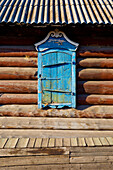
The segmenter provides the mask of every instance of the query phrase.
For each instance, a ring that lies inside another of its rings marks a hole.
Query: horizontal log
[[[13,45],[15,46],[1,46],[0,49],[0,56],[3,57],[25,57],[26,55],[29,56],[33,57],[37,57],[37,52],[34,47],[35,46],[17,46]],[[107,46],[109,47],[105,46],[80,46],[78,50],[77,51],[77,56],[80,57],[80,56],[85,57],[113,57],[113,51],[112,46]]]
[[[96,105],[92,106],[88,105],[83,105],[77,106],[77,109],[59,109],[61,110],[57,109],[40,110],[37,105],[21,105],[17,104],[19,105],[4,105],[0,106],[0,116],[4,116],[27,117],[63,117],[72,118],[70,117],[77,118],[113,118],[113,105],[105,106],[107,105]]]
[[[85,104],[102,104],[100,105],[105,104],[112,105],[113,103],[113,95],[79,95],[78,94],[77,99],[78,104],[84,105]]]
[[[43,129],[62,130],[66,129],[69,130],[93,130],[91,129],[100,130],[113,130],[113,119],[103,119],[81,118],[83,119],[77,118],[67,118],[69,119],[63,118],[49,118],[45,117],[41,118],[33,117],[0,117],[0,127],[4,129],[10,128],[11,129]],[[79,137],[79,133],[78,131],[78,135]],[[51,136],[50,134],[49,138]],[[76,132],[75,133],[76,135]],[[101,133],[102,135],[102,132]]]
[[[13,67],[0,67],[0,79],[9,79],[7,80],[12,79],[37,79],[37,68],[27,68]]]
[[[86,81],[88,82],[82,81],[78,81],[77,84],[77,93],[80,94],[84,93],[91,94],[113,94],[113,81]]]
[[[35,104],[33,103],[37,104],[37,94],[0,94],[0,104]]]
[[[109,53],[111,54],[107,53],[102,52],[104,53],[100,52],[96,53],[98,52],[92,52],[86,51],[82,53],[83,52],[80,52],[76,53],[79,55],[77,56],[86,57],[113,57],[113,53]]]
[[[29,68],[13,67],[1,67],[0,70],[0,79],[37,79],[37,68]],[[94,80],[92,79],[97,80],[95,79],[100,80],[113,80],[113,69],[87,69],[79,70],[80,69],[76,70],[79,72],[78,75],[79,78],[81,79],[88,80],[89,79]]]
[[[88,114],[91,115],[91,114],[98,118],[113,118],[113,105],[91,105],[93,106],[89,105],[80,105],[76,107],[78,108],[77,109],[80,111],[83,111]]]
[[[36,80],[37,81],[22,80],[1,80],[0,83],[0,93],[5,93],[3,92],[10,93],[37,93],[37,85],[38,81]]]
[[[78,76],[79,78],[85,80],[113,80],[113,69],[84,69],[82,70],[78,69],[78,73],[79,71]]]
[[[37,81],[32,80],[34,81],[24,80],[1,80],[0,83],[0,93],[37,93],[37,87],[38,81],[36,80]],[[77,94],[81,94],[85,93],[90,94],[113,94],[113,82],[111,81],[86,81],[88,82],[82,81],[78,81],[77,84]]]
[[[113,66],[113,59],[109,58],[85,58],[87,59],[81,58],[77,58],[77,65],[80,67],[95,67],[100,68],[98,67],[105,68],[112,68]]]
[[[1,94],[0,97],[0,104],[33,104],[33,103],[37,104],[37,100],[38,96],[37,94]],[[85,105],[90,104],[106,104],[110,105],[111,104],[112,106],[113,102],[113,95],[78,95],[77,98],[77,104]]]
[[[37,52],[32,51],[28,52],[24,52],[20,51],[22,52],[0,52],[0,57],[24,57],[28,56],[33,57],[37,57]],[[12,51],[13,51],[13,50],[12,49]]]
[[[11,66],[22,67],[37,67],[37,58],[31,58],[28,56],[24,57],[25,58],[21,57],[0,57],[0,66],[4,67],[2,66],[6,67],[7,65],[7,67]]]

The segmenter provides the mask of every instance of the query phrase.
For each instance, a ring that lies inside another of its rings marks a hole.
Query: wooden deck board
[[[113,168],[113,138],[109,136],[105,137],[98,137],[96,138],[86,137],[60,138],[50,138],[52,137],[44,138],[10,138],[0,138],[1,143],[0,156],[0,170],[17,170],[22,169],[22,170],[26,169],[30,170],[31,169],[42,169],[49,170],[56,169],[62,170],[62,169],[66,170],[68,169],[72,170],[77,169],[85,170],[89,169],[93,170],[97,169],[101,170],[105,170],[107,169],[112,170]]]
[[[14,138],[0,138],[0,146],[1,150],[3,148],[43,148],[62,147],[82,147],[80,146],[85,147],[108,146],[113,146],[113,138],[111,137],[99,137],[89,138],[91,137],[81,138],[82,137],[78,138],[16,138],[12,137]]]
[[[113,145],[113,138],[111,137],[106,137],[106,138],[110,145]]]
[[[73,147],[74,146],[78,146],[77,142],[77,138],[71,138],[71,146]]]
[[[87,146],[95,146],[95,145],[92,138],[85,138]]]
[[[0,148],[3,148],[6,143],[6,141],[9,139],[5,138],[0,138]]]
[[[5,148],[15,148],[18,141],[18,138],[9,138],[7,142],[4,147]]]
[[[35,138],[31,138],[30,137],[29,142],[27,147],[29,148],[33,148],[35,144],[35,140],[37,140]]]
[[[26,148],[28,144],[29,140],[29,138],[20,138],[18,142],[16,147],[19,148]]]
[[[49,140],[48,147],[54,147],[55,145],[55,138],[50,138]]]
[[[42,138],[37,138],[35,144],[34,148],[35,147],[39,147],[40,148],[42,144]]]
[[[56,138],[56,146],[59,147],[57,146],[62,147],[63,145],[62,141],[63,143],[62,138]]]

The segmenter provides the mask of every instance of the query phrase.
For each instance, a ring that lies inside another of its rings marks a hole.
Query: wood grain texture
[[[113,69],[99,69],[101,68],[96,69],[90,68],[91,69],[87,68],[85,69],[81,69],[83,70],[78,69],[78,73],[79,71],[78,76],[79,79],[88,80],[113,80]]]
[[[37,93],[37,85],[38,81],[36,80],[37,81],[33,80],[34,81],[28,80],[0,80],[0,92],[3,93]]]
[[[29,138],[20,138],[18,141],[16,148],[26,148],[28,144],[29,140]]]
[[[77,58],[77,65],[80,67],[88,67],[89,68],[93,67],[96,68],[94,67],[99,68],[112,68],[113,66],[113,59],[111,58]]]
[[[78,102],[78,104],[84,105],[85,104],[97,104],[98,106],[98,104],[102,105],[106,104],[111,105],[113,104],[113,95],[95,95],[91,94],[93,95],[79,95],[77,96]]]
[[[0,138],[0,148],[3,148],[5,145],[8,139],[9,138]]]
[[[54,109],[42,110],[38,109],[38,108],[37,104],[29,104],[31,105],[24,104],[26,105],[18,104],[6,104],[8,105],[4,105],[0,106],[0,116],[21,117],[46,117],[44,116],[51,117],[56,117],[75,118],[113,118],[113,106],[111,105],[93,105],[95,106],[87,105],[80,105],[76,108],[78,109],[64,109],[58,110],[60,109]],[[26,101],[27,102],[28,98]]]
[[[7,166],[16,165],[14,166],[19,165],[29,165],[33,164],[35,165],[39,164],[37,165],[42,164],[56,164],[54,163],[58,164],[61,163],[59,164],[64,163],[69,163],[69,156],[67,155],[57,155],[53,156],[55,155],[52,155],[48,156],[34,156],[24,157],[24,160],[23,157],[17,157],[16,159],[13,157],[11,157],[1,158],[0,161],[1,162],[0,167]]]
[[[37,94],[1,94],[0,99],[0,104],[37,104],[37,97],[38,99]]]
[[[37,58],[33,58],[28,55],[25,55],[25,57],[0,57],[0,66],[3,67],[37,67]]]
[[[0,80],[0,92],[2,93],[6,92],[7,93],[37,93],[37,87],[38,81],[32,80],[33,81],[29,80]],[[113,94],[113,82],[111,81],[78,81],[77,84],[77,93],[80,94],[85,94],[83,93],[92,94]]]
[[[0,79],[5,79],[9,80],[14,79],[37,79],[37,68],[29,68],[15,67],[0,67]]]
[[[7,142],[4,147],[5,148],[15,148],[18,141],[18,138],[9,138]]]
[[[78,81],[77,84],[77,93],[80,94],[85,94],[83,93],[90,94],[113,94],[113,81]]]
[[[67,118],[69,119],[63,118],[57,118],[39,117],[0,117],[0,127],[6,129],[16,129],[14,128],[23,129],[48,129],[64,130],[62,129],[69,130],[93,130],[91,129],[100,130],[112,130],[113,128],[113,119],[101,119],[101,121],[97,118],[77,118]],[[61,141],[57,143],[61,143],[62,139],[58,139]]]
[[[0,52],[0,56],[3,57],[24,57],[28,56],[33,57],[37,57],[37,52],[35,51],[28,51],[30,52],[26,51],[28,52],[24,51],[20,51],[16,52],[18,51],[14,52],[10,51],[12,52]]]
[[[0,99],[0,104],[37,104],[38,95],[36,94],[1,94]],[[111,105],[113,104],[113,95],[95,95],[91,94],[93,95],[78,95],[77,98],[77,103],[83,105],[94,104],[98,105],[98,104],[102,105],[106,104]]]

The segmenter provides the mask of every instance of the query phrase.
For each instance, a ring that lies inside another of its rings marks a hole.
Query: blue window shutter
[[[51,37],[52,33],[43,42],[36,44],[36,48],[38,51],[38,108],[42,108],[48,106],[52,108],[61,108],[65,106],[71,107],[75,108],[76,106],[76,54],[77,44],[70,41],[71,40],[68,41],[67,37],[62,33],[64,36],[57,37],[59,36],[53,38],[53,36]]]

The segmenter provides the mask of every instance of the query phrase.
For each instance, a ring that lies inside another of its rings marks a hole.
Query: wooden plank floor
[[[20,138],[16,137],[6,138],[0,138],[0,170],[21,170],[19,169],[35,170],[39,169],[40,170],[54,170],[55,169],[64,170],[113,170],[113,137],[109,136],[105,137],[102,136],[98,137],[84,137],[62,138],[30,138],[26,137]]]
[[[0,147],[1,149],[10,148],[47,148],[52,147],[50,148],[61,147],[86,147],[105,146],[113,146],[113,137],[88,137],[77,137],[73,138],[0,138]]]

